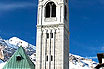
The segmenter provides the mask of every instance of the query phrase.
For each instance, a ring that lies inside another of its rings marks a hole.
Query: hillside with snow
[[[3,61],[7,61],[14,53],[18,48],[20,46],[24,47],[25,50],[28,55],[30,56],[36,51],[36,47],[33,45],[29,44],[29,43],[22,40],[16,37],[13,37],[8,40],[5,40],[1,38],[0,39],[0,54],[1,52],[0,57],[1,59],[2,57]],[[2,55],[2,53],[3,53],[3,54]],[[3,56],[4,56],[4,57],[3,58]]]
[[[87,59],[83,57],[77,55],[69,54],[69,65],[70,69],[94,69],[94,67],[98,64],[94,61],[91,60],[93,59]]]
[[[18,48],[20,46],[24,47],[25,50],[28,55],[29,57],[30,55],[30,59],[34,62],[35,65],[36,60],[36,56],[35,51],[36,53],[36,47],[34,45],[30,44],[29,43],[22,40],[16,37],[13,37],[8,40],[5,40],[1,38],[0,39],[0,59],[2,59],[2,61],[0,61],[0,67],[2,67],[4,66],[6,62],[14,53]],[[83,57],[77,55],[69,54],[69,69],[92,69],[98,64],[95,62],[91,60],[93,59],[86,59]],[[1,69],[3,68],[0,68]]]

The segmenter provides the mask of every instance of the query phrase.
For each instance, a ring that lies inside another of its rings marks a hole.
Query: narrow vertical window
[[[46,56],[46,61],[48,61],[48,56]]]
[[[51,54],[51,61],[53,61],[53,56]]]
[[[45,17],[48,18],[52,17],[56,17],[56,6],[54,2],[51,2],[47,3],[47,4],[45,8]]]
[[[65,8],[64,15],[65,20],[67,20],[67,7],[65,6],[64,10]]]
[[[48,40],[49,37],[49,33],[46,34]]]
[[[51,17],[50,16],[50,5],[48,3],[46,6],[46,13],[45,13],[47,18]]]
[[[53,33],[51,33],[51,38],[53,38]]]
[[[56,5],[54,3],[52,6],[52,17],[56,17]]]

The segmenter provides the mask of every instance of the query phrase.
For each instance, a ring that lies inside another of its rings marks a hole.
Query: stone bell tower
[[[39,0],[38,7],[38,15],[37,20],[38,18],[37,27],[37,34],[36,55],[36,69],[69,69],[69,13],[68,4],[68,0]]]

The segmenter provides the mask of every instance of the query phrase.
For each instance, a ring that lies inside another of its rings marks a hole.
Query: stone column
[[[55,42],[56,36],[55,38],[56,30],[54,30],[53,33],[53,65],[54,69],[55,69]]]
[[[42,25],[41,27],[41,42],[40,47],[41,45],[40,49],[41,47],[40,51],[41,49],[40,54],[40,69],[42,69],[42,34],[43,36]],[[41,6],[41,18],[42,16],[43,6]],[[42,24],[42,17],[41,20],[40,19],[41,22],[41,26]]]
[[[51,69],[51,30],[49,30],[49,53],[48,57],[49,55],[48,59],[49,57],[48,64],[48,69]]]
[[[44,67],[44,69],[46,69],[46,63],[47,51],[47,30],[45,30],[45,54],[44,52],[45,56],[44,61],[45,62]]]
[[[43,31],[41,29],[41,36],[40,41],[41,39],[40,44],[40,69],[42,69],[42,39]]]

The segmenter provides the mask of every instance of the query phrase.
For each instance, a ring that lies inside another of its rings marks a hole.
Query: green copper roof
[[[7,62],[5,66],[4,65],[3,69],[35,69],[35,65],[34,64],[30,59],[25,52],[24,48],[23,47],[19,47],[18,49],[14,54]]]

